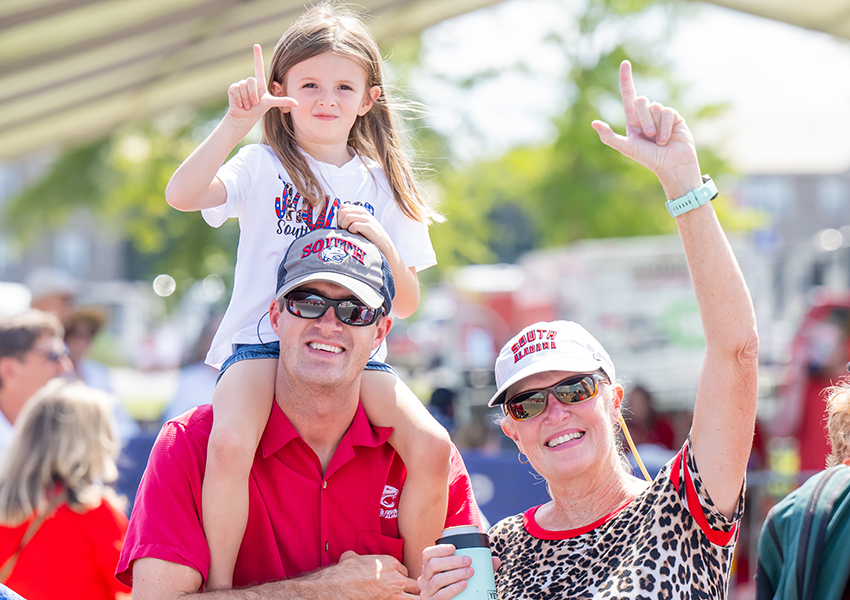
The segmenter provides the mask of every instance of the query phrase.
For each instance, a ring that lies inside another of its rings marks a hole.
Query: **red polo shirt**
[[[300,436],[275,401],[249,477],[249,520],[236,563],[233,582],[235,588],[293,577],[337,562],[344,551],[353,550],[360,554],[387,554],[401,560],[402,545],[397,526],[398,498],[405,478],[405,467],[387,440],[392,430],[371,426],[361,405],[323,475],[319,458]],[[212,424],[211,408],[204,405],[166,424],[158,436],[140,485],[117,570],[118,579],[132,586],[132,563],[136,558],[153,557],[189,566],[206,577],[209,567],[209,553],[201,520],[201,493],[208,439]],[[458,451],[453,449],[447,526],[479,523],[479,513],[472,494],[469,477]]]

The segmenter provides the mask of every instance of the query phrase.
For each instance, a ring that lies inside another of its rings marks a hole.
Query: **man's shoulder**
[[[177,443],[181,442],[185,443],[193,441],[202,441],[205,447],[211,431],[213,420],[212,405],[201,405],[171,419],[164,424],[156,441],[156,445]]]

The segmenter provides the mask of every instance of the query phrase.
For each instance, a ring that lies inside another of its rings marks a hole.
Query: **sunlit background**
[[[589,121],[599,117],[622,129],[616,67],[624,57],[634,62],[639,93],[679,108],[695,132],[703,169],[714,177],[722,193],[715,204],[741,264],[756,305],[762,344],[760,443],[751,465],[756,473],[796,471],[794,424],[775,424],[788,403],[800,402],[789,382],[818,366],[818,356],[846,350],[850,309],[850,46],[838,1],[798,10],[753,0],[720,2],[780,19],[775,20],[712,4],[642,0],[530,0],[434,2],[383,3],[370,22],[388,59],[392,82],[409,98],[425,106],[407,122],[426,188],[447,221],[430,229],[440,265],[422,273],[422,303],[412,318],[395,322],[388,358],[426,403],[437,387],[457,391],[452,426],[457,445],[497,454],[508,447],[492,426],[485,403],[493,391],[492,365],[499,346],[521,327],[540,319],[569,318],[583,323],[609,349],[627,388],[641,383],[651,391],[660,410],[685,434],[704,346],[684,258],[658,182],[599,143]],[[214,231],[196,214],[182,214],[167,207],[162,192],[171,173],[222,116],[228,82],[251,74],[251,42],[263,42],[265,55],[301,7],[292,3],[240,2],[218,15],[205,13],[202,0],[165,3],[97,2],[52,13],[50,0],[0,5],[0,314],[23,310],[30,300],[24,282],[41,267],[60,267],[78,281],[77,307],[98,310],[106,320],[87,358],[107,367],[108,383],[145,436],[156,430],[164,416],[172,416],[183,370],[202,359],[209,333],[229,300],[238,230],[234,222]],[[479,500],[491,521],[504,516],[498,488],[468,450]],[[745,595],[751,546],[745,535],[739,553],[739,595]],[[135,25],[101,22],[109,11],[134,11]],[[758,475],[749,479],[754,495],[782,492],[759,483]],[[199,403],[209,391],[208,383],[192,385]],[[166,42],[179,32],[185,38],[170,51]],[[840,329],[839,342],[830,337],[829,326]],[[751,503],[756,525],[764,513]],[[226,14],[240,15],[228,30]]]

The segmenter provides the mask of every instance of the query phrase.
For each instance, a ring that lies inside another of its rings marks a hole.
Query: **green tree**
[[[550,39],[566,57],[569,68],[563,82],[568,100],[563,112],[554,119],[555,139],[552,143],[512,149],[501,157],[476,162],[455,173],[448,173],[442,180],[441,209],[449,216],[446,223],[434,229],[432,235],[442,265],[513,260],[529,249],[561,245],[583,238],[614,237],[668,233],[675,231],[675,224],[665,210],[663,192],[654,174],[602,144],[590,124],[595,119],[608,120],[614,128],[623,131],[622,107],[618,85],[618,64],[626,58],[632,62],[640,90],[652,88],[654,98],[678,108],[691,122],[716,114],[723,107],[707,106],[694,109],[681,105],[681,89],[671,79],[668,66],[660,59],[660,42],[646,39],[646,23],[667,23],[658,32],[659,41],[665,38],[680,16],[675,6],[651,0],[588,0],[575,17],[576,30],[571,36],[553,32]],[[729,169],[718,157],[705,148],[700,148],[701,167],[716,177]],[[730,215],[728,207],[720,215]]]
[[[61,154],[42,178],[6,204],[3,222],[7,232],[25,246],[38,240],[48,231],[62,228],[73,214],[83,210],[95,219],[99,227],[114,233],[131,244],[133,261],[128,265],[131,276],[142,278],[167,271],[178,281],[201,278],[214,272],[229,281],[232,274],[238,228],[231,222],[218,229],[209,228],[198,213],[182,213],[169,207],[164,198],[164,189],[172,173],[224,111],[220,103],[214,106],[197,109],[180,109],[157,120],[129,126],[105,138],[68,149]]]

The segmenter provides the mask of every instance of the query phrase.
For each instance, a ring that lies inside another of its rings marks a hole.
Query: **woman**
[[[29,600],[51,599],[110,600],[129,597],[130,589],[117,581],[114,574],[127,526],[127,518],[119,508],[121,504],[113,492],[101,483],[114,481],[118,474],[115,462],[119,447],[111,412],[110,396],[79,383],[53,380],[28,402],[18,420],[15,436],[7,452],[0,476],[0,582]]]
[[[606,123],[592,123],[603,142],[655,172],[669,199],[687,199],[667,204],[675,214],[702,321],[707,348],[696,397],[692,430],[681,450],[650,483],[632,477],[615,442],[624,394],[608,354],[586,330],[571,322],[538,323],[527,328],[504,347],[495,366],[498,390],[489,405],[501,405],[507,414],[501,426],[547,483],[552,501],[497,523],[490,531],[498,598],[725,598],[732,555],[743,504],[743,485],[756,415],[758,342],[753,308],[744,280],[709,201],[700,205],[687,193],[703,186],[693,140],[683,119],[673,110],[636,96],[628,61],[620,67],[620,84],[626,116],[626,137],[614,134]],[[471,570],[467,557],[452,555],[452,545],[426,548],[420,585],[423,598],[449,599],[465,588]],[[708,200],[712,193],[699,190],[693,195]]]

